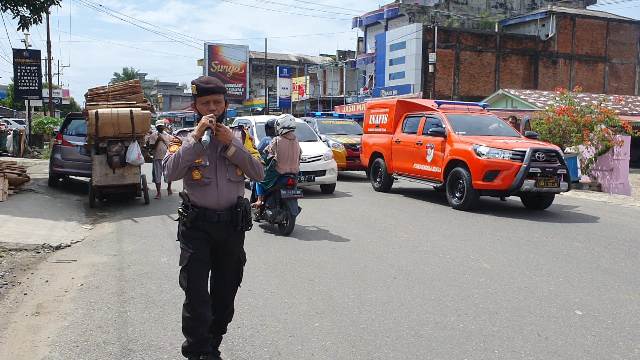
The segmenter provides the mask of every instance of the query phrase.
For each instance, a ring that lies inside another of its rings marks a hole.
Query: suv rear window
[[[87,136],[87,122],[83,119],[71,119],[67,126],[63,127],[63,135],[74,136]]]
[[[448,114],[447,117],[451,126],[456,134],[466,136],[486,136],[509,137],[520,137],[519,133],[504,121],[492,115],[478,115],[456,114]]]

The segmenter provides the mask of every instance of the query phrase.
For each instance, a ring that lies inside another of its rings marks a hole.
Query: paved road
[[[244,282],[238,296],[236,316],[222,347],[227,359],[640,359],[640,279],[639,209],[563,197],[549,211],[538,213],[527,212],[518,201],[483,200],[481,210],[467,213],[451,210],[442,195],[419,185],[399,182],[389,194],[374,193],[362,175],[344,175],[334,196],[326,196],[315,190],[306,191],[298,226],[292,237],[277,236],[258,226],[246,238],[248,258]],[[177,256],[179,248],[175,241],[175,196],[145,207],[137,203],[114,203],[87,213],[97,222],[86,241],[54,254],[25,285],[29,292],[15,308],[0,345],[12,359],[179,359],[181,293],[177,284]]]

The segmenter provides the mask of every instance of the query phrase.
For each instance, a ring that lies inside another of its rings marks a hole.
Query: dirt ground
[[[49,254],[56,250],[52,248],[39,246],[31,249],[9,249],[0,247],[0,299],[1,301],[10,290],[20,285],[25,280],[29,280],[29,275],[33,274],[31,271],[41,262],[45,260]]]

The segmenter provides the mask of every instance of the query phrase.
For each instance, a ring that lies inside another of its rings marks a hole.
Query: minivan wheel
[[[336,183],[332,183],[334,184],[321,184],[320,187],[322,193],[325,194],[333,194],[336,188]]]
[[[479,192],[473,188],[471,175],[467,169],[462,167],[456,167],[449,174],[446,181],[446,193],[448,202],[453,209],[460,210],[471,210],[476,206],[479,199]]]
[[[50,171],[48,178],[48,183],[47,183],[49,187],[56,187],[59,185],[61,177],[58,175],[52,174]]]
[[[555,198],[555,194],[551,193],[522,193],[520,196],[521,201],[526,208],[530,210],[535,210],[539,211],[544,210],[551,206]]]
[[[391,188],[393,184],[394,180],[393,176],[388,173],[386,164],[383,158],[377,158],[372,164],[370,170],[370,179],[373,189],[378,192],[388,192]]]

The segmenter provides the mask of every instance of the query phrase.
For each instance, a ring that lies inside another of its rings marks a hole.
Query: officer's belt
[[[234,212],[233,208],[225,210],[216,210],[200,207],[193,206],[197,211],[196,220],[200,222],[211,223],[228,223],[233,220]]]

